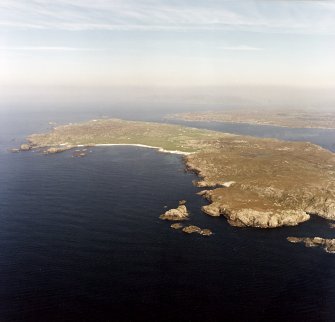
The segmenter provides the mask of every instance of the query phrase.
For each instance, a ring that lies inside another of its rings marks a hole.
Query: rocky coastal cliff
[[[310,214],[315,214],[327,219],[335,219],[335,158],[333,153],[309,143],[290,143],[274,140],[259,140],[248,137],[248,140],[219,140],[215,143],[216,149],[207,150],[185,157],[187,169],[196,173],[201,178],[195,185],[207,188],[199,193],[211,203],[201,209],[209,216],[225,216],[231,225],[238,227],[274,228],[285,226],[294,226],[306,221],[310,218]]]

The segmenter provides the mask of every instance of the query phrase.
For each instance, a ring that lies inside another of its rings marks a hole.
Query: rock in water
[[[302,241],[302,238],[294,237],[287,237],[287,240],[292,243],[298,243]]]
[[[193,225],[191,225],[186,227],[185,227],[181,230],[184,232],[189,234],[193,233],[197,233],[204,236],[211,236],[213,234],[211,230],[209,229],[202,229],[197,226]]]
[[[13,153],[17,153],[20,152],[20,149],[14,148],[10,149],[8,151]]]
[[[213,234],[211,230],[209,229],[202,229],[200,233],[201,235],[206,236],[211,236]]]
[[[27,144],[21,144],[20,149],[22,151],[27,151],[31,149],[31,146]]]
[[[306,247],[323,247],[324,250],[329,253],[335,253],[335,239],[325,239],[320,237],[308,238],[288,237],[287,240],[292,243],[304,243]]]
[[[188,211],[185,205],[179,205],[178,208],[174,208],[167,211],[159,217],[160,219],[173,221],[177,221],[184,220],[188,219],[189,213],[188,215]]]
[[[189,234],[194,233],[199,233],[201,232],[201,228],[197,227],[199,226],[190,225],[190,226],[185,227],[181,230],[184,232]]]
[[[48,148],[48,149],[44,151],[44,154],[53,154],[62,152],[70,149],[70,147],[52,147]]]
[[[176,224],[172,224],[170,227],[174,229],[180,229],[184,226],[180,223],[175,223]]]

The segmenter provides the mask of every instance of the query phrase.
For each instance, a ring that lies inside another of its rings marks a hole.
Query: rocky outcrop
[[[214,233],[209,229],[202,229],[200,232],[201,235],[206,236],[210,236]]]
[[[287,240],[292,243],[304,243],[306,247],[322,247],[326,252],[331,253],[335,253],[335,239],[327,239],[319,237],[309,238],[308,238],[288,237]]]
[[[195,186],[202,188],[214,188],[224,186],[225,182],[219,182],[211,181],[201,180],[199,181],[194,181]]]
[[[87,149],[81,149],[83,150],[78,149],[77,151],[76,149],[72,155],[74,157],[85,157],[87,154]]]
[[[335,228],[335,223],[329,223],[330,228]]]
[[[232,209],[230,210],[222,206],[218,203],[214,203],[202,207],[203,212],[211,216],[216,217],[223,215],[227,218],[229,224],[236,227],[246,227],[269,228],[275,228],[285,226],[295,226],[310,219],[310,215],[305,212],[301,210],[281,210],[263,211],[251,209]]]
[[[211,188],[226,187],[228,188],[236,183],[235,181],[226,181],[228,182],[223,181],[217,182],[219,181],[213,181],[201,180],[199,181],[194,181],[195,186],[202,188]]]
[[[334,220],[335,218],[335,198],[334,191],[330,190],[326,190],[324,191],[323,191],[322,195],[318,195],[314,194],[313,196],[309,196],[304,202],[304,210],[309,213],[315,214],[326,219]]]
[[[269,228],[275,228],[285,226],[295,226],[310,219],[310,215],[309,215],[303,211],[292,210],[290,211],[283,210],[273,211],[259,211],[251,209],[241,209],[243,210],[231,211],[223,211],[224,216],[228,219],[228,223],[233,226],[240,227],[246,227]]]
[[[202,207],[202,211],[208,215],[215,217],[219,217],[221,215],[220,204],[216,203],[210,203],[212,204],[208,205]]]
[[[196,233],[197,233],[204,236],[211,236],[213,234],[211,230],[209,229],[202,229],[199,227],[194,225],[190,225],[190,226],[185,227],[181,230],[184,232],[189,234]]]
[[[184,226],[180,223],[174,223],[173,225],[172,223],[170,227],[177,230],[178,229],[184,228],[182,227]]]
[[[208,194],[210,191],[211,190],[203,190],[199,192],[196,194],[202,196],[206,198]]]
[[[31,150],[32,147],[28,144],[21,144],[20,149],[22,151],[27,151]]]
[[[181,230],[184,232],[189,234],[194,233],[199,233],[201,232],[201,228],[198,228],[200,227],[194,225],[190,225],[190,226],[185,227]]]
[[[176,221],[187,220],[189,216],[188,210],[187,209],[185,205],[179,205],[177,208],[171,209],[167,211],[158,218],[165,220]]]
[[[51,147],[47,149],[42,153],[47,154],[53,154],[63,152],[72,148],[73,147]]]

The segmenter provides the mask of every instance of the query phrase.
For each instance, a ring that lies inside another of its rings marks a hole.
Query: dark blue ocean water
[[[311,249],[285,241],[287,236],[317,236],[335,238],[335,231],[329,228],[327,221],[317,217],[299,226],[274,230],[242,229],[229,226],[224,218],[212,218],[200,212],[200,207],[207,202],[195,194],[199,190],[191,184],[196,175],[184,172],[181,156],[159,153],[153,150],[134,147],[93,148],[86,158],[72,158],[71,152],[45,156],[32,152],[12,154],[6,152],[6,148],[20,143],[27,134],[49,129],[48,121],[64,122],[83,120],[100,116],[92,112],[43,114],[30,112],[18,114],[8,112],[2,114],[0,129],[0,321],[111,321],[134,320],[157,321],[161,320],[192,321],[335,321],[335,255],[325,253],[322,249]],[[190,224],[212,229],[215,234],[209,238],[196,235],[187,235],[169,228],[169,223],[161,221],[158,217],[166,207],[175,207],[180,199],[186,199],[191,212]],[[123,117],[156,120],[159,116],[129,113]],[[327,135],[322,145],[330,147],[334,137]],[[320,139],[307,129],[304,135]],[[289,139],[301,139],[293,134]],[[238,125],[235,130],[246,131]],[[123,116],[121,111],[114,116]]]

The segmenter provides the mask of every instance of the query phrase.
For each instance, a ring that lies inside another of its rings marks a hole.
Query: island
[[[199,188],[199,193],[210,202],[201,209],[209,216],[224,216],[230,225],[242,227],[275,228],[285,226],[294,226],[309,220],[311,215],[317,215],[330,220],[335,220],[335,154],[316,145],[306,142],[289,142],[272,139],[265,139],[168,124],[148,122],[127,121],[118,119],[101,119],[82,123],[57,126],[47,133],[29,135],[24,150],[38,150],[46,154],[92,146],[135,145],[156,149],[162,152],[181,154],[188,170],[196,173],[200,177],[195,183]],[[180,204],[179,209],[165,213],[161,218],[187,219],[186,207]]]
[[[281,127],[298,128],[310,128],[331,129],[335,129],[335,114],[332,110],[327,112],[312,110],[300,110],[298,109],[289,111],[280,109],[263,109],[255,108],[243,109],[228,109],[221,111],[192,112],[186,113],[169,114],[164,118],[187,121],[204,121],[213,122],[236,123],[243,123],[255,125],[268,125]]]

